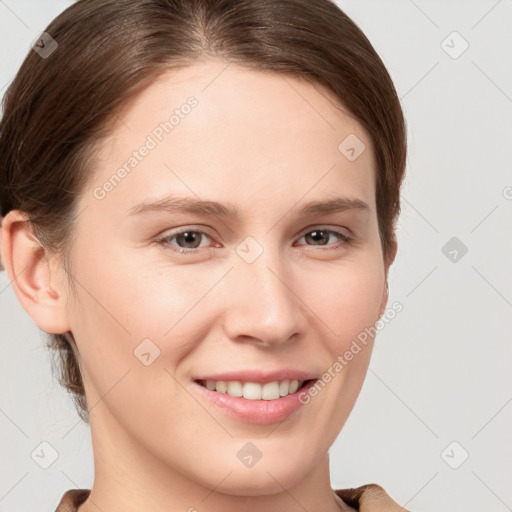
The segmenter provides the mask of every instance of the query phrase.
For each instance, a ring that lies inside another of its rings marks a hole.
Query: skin
[[[71,278],[63,270],[59,256],[49,257],[30,234],[22,212],[12,211],[2,221],[2,259],[21,304],[42,330],[52,333],[72,332],[77,344],[90,412],[95,471],[91,495],[79,511],[172,510],[244,511],[353,510],[335,496],[330,486],[328,451],[352,410],[367,372],[373,340],[307,405],[281,422],[264,425],[242,422],[201,399],[191,380],[195,375],[233,370],[290,368],[309,371],[320,377],[363,331],[381,318],[388,299],[386,282],[389,263],[383,260],[375,203],[375,163],[371,139],[360,123],[338,107],[326,91],[299,79],[210,60],[164,74],[129,103],[97,154],[90,182],[77,200],[76,232],[71,252]],[[141,202],[161,198],[169,194],[233,203],[239,208],[240,220],[200,215],[157,212],[132,216],[128,210]],[[144,142],[148,134],[192,95],[199,103],[133,170],[100,201],[93,194]],[[335,196],[354,197],[367,203],[370,211],[354,210],[298,218],[298,208],[308,201],[330,199]],[[367,149],[352,163],[337,148],[349,133],[362,140]],[[147,337],[160,349],[160,356],[149,366],[142,365],[132,352]],[[250,235],[264,250],[254,262],[246,263],[235,249]],[[247,469],[235,455],[250,440],[263,455],[255,466]],[[354,237],[352,244],[327,233],[320,243],[307,234],[319,229],[340,229]],[[195,244],[171,236],[182,228],[204,231]],[[69,290],[69,278],[75,281],[76,297]],[[166,233],[170,238],[161,243],[155,241]],[[174,252],[181,247],[194,254]]]

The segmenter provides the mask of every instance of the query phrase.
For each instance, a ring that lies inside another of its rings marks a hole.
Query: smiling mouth
[[[295,393],[314,379],[304,381],[300,380],[292,380],[274,381],[263,384],[252,382],[230,381],[196,380],[197,383],[211,391],[235,397],[244,398],[248,400],[266,400],[270,401],[279,399]]]

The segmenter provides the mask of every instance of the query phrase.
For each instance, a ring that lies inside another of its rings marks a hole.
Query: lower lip
[[[211,402],[226,414],[245,422],[257,424],[268,424],[282,421],[296,411],[300,409],[303,404],[299,399],[299,395],[307,390],[314,385],[315,380],[311,380],[295,392],[289,395],[273,400],[251,400],[240,397],[233,397],[225,393],[221,393],[210,390],[198,383],[194,381],[195,386],[203,397]]]

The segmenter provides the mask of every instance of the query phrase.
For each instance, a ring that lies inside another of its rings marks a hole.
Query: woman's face
[[[79,350],[96,450],[111,450],[140,468],[163,467],[219,491],[234,494],[269,494],[301,481],[323,460],[354,405],[366,373],[372,347],[371,337],[349,361],[344,356],[360,333],[375,324],[386,305],[386,268],[383,261],[376,214],[375,163],[370,137],[358,122],[335,107],[325,91],[294,78],[211,61],[167,73],[131,102],[100,149],[91,179],[77,205],[76,234],[71,259],[77,297],[69,295],[68,320]],[[306,388],[278,399],[292,390],[283,381],[305,381],[320,380],[316,394]],[[312,207],[312,203],[330,202],[331,208]],[[321,378],[330,368],[331,379]],[[249,398],[231,396],[242,393]]]

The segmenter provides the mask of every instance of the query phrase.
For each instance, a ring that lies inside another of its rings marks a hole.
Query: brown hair
[[[63,256],[63,266],[72,278],[70,263],[66,257],[72,241],[76,202],[94,167],[94,149],[108,133],[110,123],[128,100],[169,69],[188,65],[210,56],[254,68],[289,74],[323,86],[366,128],[372,139],[377,165],[377,213],[384,259],[388,262],[397,218],[400,211],[400,189],[405,170],[406,148],[406,129],[400,103],[388,72],[369,41],[355,23],[330,0],[79,0],[54,19],[45,30],[59,46],[44,59],[35,51],[30,51],[5,95],[3,102],[4,111],[0,132],[0,213],[3,218],[12,208],[25,212],[38,239],[49,251]],[[82,418],[88,422],[87,407],[81,375],[74,352],[74,339],[67,334],[49,334],[49,346],[55,349],[60,363],[60,382],[72,393]]]

